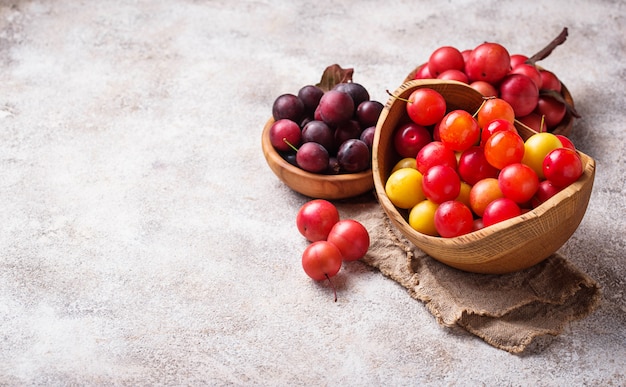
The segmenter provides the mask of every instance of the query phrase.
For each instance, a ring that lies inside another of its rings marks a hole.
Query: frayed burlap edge
[[[475,335],[494,347],[513,353],[522,353],[537,337],[549,335],[558,336],[570,322],[586,317],[596,309],[600,299],[600,288],[596,282],[557,253],[536,266],[519,272],[503,275],[488,275],[468,273],[446,266],[433,259],[414,246],[396,230],[377,203],[371,206],[360,204],[360,210],[351,216],[359,220],[368,228],[371,238],[370,250],[362,260],[407,289],[409,295],[416,300],[422,301],[440,325],[448,327],[458,326]]]

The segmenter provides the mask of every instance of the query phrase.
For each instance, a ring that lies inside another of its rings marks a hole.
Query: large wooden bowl
[[[274,122],[274,118],[270,118],[265,125],[262,134],[262,147],[265,158],[269,166],[276,176],[284,183],[293,190],[308,197],[332,200],[337,199],[343,199],[358,196],[374,189],[374,185],[371,168],[366,171],[358,173],[331,175],[310,173],[289,163],[275,150],[270,141],[269,136],[269,132],[270,128]]]
[[[571,133],[575,117],[571,113],[570,111],[567,111],[564,117],[559,125],[550,130],[551,133],[560,135],[569,136]],[[561,83],[562,88],[561,93],[566,102],[574,109],[574,102],[573,98],[571,94],[565,85]],[[404,82],[413,81],[418,70],[424,65],[420,65],[411,71],[404,80]]]
[[[407,239],[435,259],[450,266],[470,272],[499,274],[513,272],[530,267],[542,261],[558,250],[571,236],[577,228],[585,213],[591,193],[595,172],[595,162],[591,157],[579,152],[583,162],[584,172],[581,178],[535,209],[516,217],[459,237],[449,238],[429,236],[415,231],[408,223],[408,211],[397,209],[385,194],[385,184],[392,168],[400,158],[394,151],[393,142],[393,132],[399,122],[406,120],[405,101],[390,97],[379,119],[373,144],[373,168],[375,188],[380,204],[392,222]],[[422,80],[414,80],[402,84],[393,94],[406,99],[414,89],[428,87],[442,94],[447,101],[448,109],[464,109],[473,113],[478,109],[482,101],[482,95],[467,85],[456,81]],[[515,124],[522,138],[527,138],[535,132],[523,125]]]

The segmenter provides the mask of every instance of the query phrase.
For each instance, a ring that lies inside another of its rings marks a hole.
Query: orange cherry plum
[[[480,128],[478,122],[471,114],[464,110],[453,110],[444,116],[439,125],[439,136],[442,142],[448,147],[455,151],[461,152],[478,143],[480,136]]]
[[[470,191],[469,202],[470,200],[470,207],[477,216],[482,217],[485,209],[493,200],[504,197],[499,185],[497,178],[487,178],[479,181],[473,185]]]
[[[484,148],[485,156],[488,162],[493,166],[499,169],[501,169],[510,164],[521,162],[524,154],[524,142],[519,134],[508,131],[500,131],[493,134],[486,142]]]
[[[512,106],[506,101],[500,98],[490,98],[485,100],[483,104],[480,108],[476,116],[479,126],[483,128],[492,121],[496,119],[504,119],[512,123],[515,121],[515,114]]]

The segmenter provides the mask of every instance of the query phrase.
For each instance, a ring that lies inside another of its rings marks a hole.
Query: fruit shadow
[[[350,294],[350,289],[355,280],[364,277],[370,276],[374,273],[378,272],[378,270],[360,261],[352,261],[348,262],[344,261],[340,270],[337,274],[329,279],[322,281],[316,281],[317,288],[321,291],[333,293],[333,286],[337,293],[338,302]]]

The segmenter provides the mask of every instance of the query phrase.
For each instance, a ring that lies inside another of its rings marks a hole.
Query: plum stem
[[[388,95],[402,101],[409,103],[411,103],[411,101],[405,98],[400,97],[395,95],[392,93],[387,89],[386,91]]]
[[[477,110],[477,111],[472,115],[475,119],[476,117],[485,104],[487,100],[496,98],[494,97],[483,97],[482,103],[481,104]]]
[[[290,147],[295,151],[297,152],[298,150],[298,148],[297,148],[292,144],[285,138],[283,138],[283,141]]]
[[[329,275],[325,273],[326,278],[327,278],[330,285],[333,290],[334,294],[334,302],[337,302],[337,294],[336,289]]]

